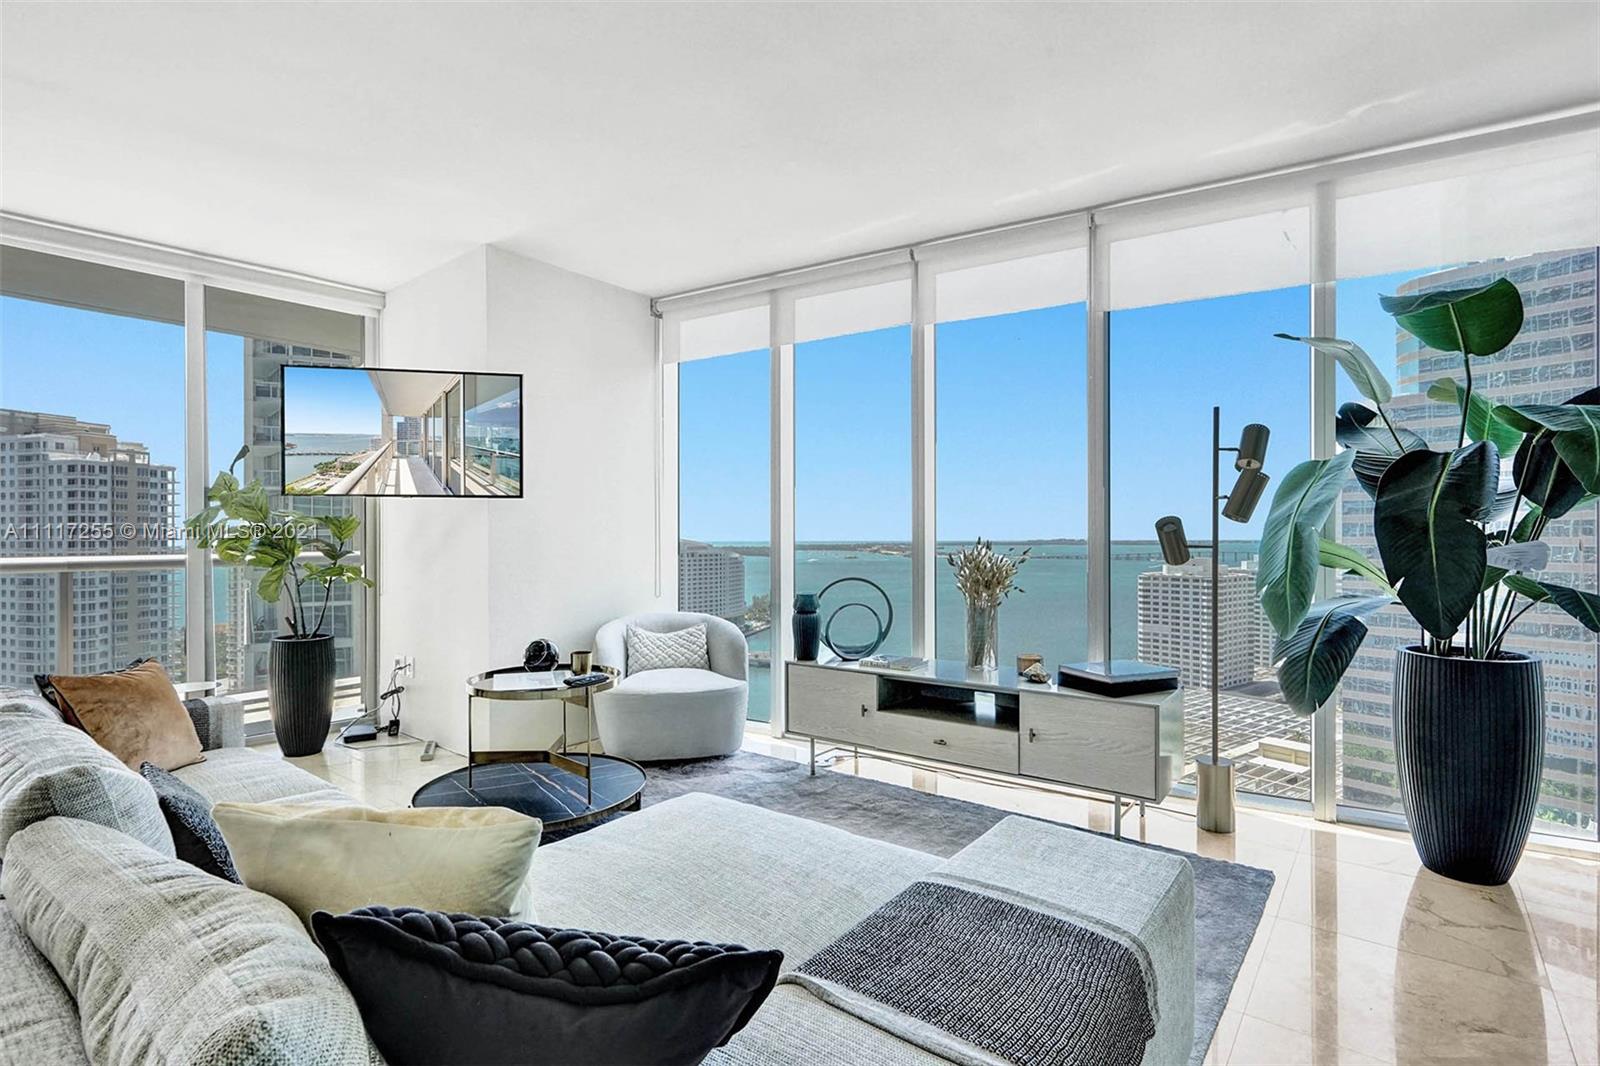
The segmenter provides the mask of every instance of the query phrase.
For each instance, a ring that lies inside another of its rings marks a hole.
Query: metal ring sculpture
[[[822,641],[843,661],[856,661],[874,654],[885,642],[892,628],[894,613],[892,602],[883,588],[871,580],[860,577],[844,577],[829,583],[817,595],[819,605],[827,592],[836,586],[851,582],[867,585],[881,597],[887,612],[881,615],[871,606],[858,600],[850,600],[829,612],[823,628]],[[835,643],[831,635],[832,625],[840,613],[852,607],[864,609],[873,617],[877,630],[876,638],[864,644]]]

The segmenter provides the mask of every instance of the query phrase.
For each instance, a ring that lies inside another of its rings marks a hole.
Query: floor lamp
[[[1235,829],[1233,763],[1219,755],[1220,665],[1220,517],[1244,524],[1250,519],[1270,478],[1262,469],[1270,432],[1266,425],[1252,423],[1244,427],[1238,447],[1222,447],[1220,435],[1220,407],[1213,407],[1213,462],[1211,520],[1210,658],[1211,754],[1197,757],[1197,822],[1201,829],[1217,833],[1232,833]],[[1165,563],[1179,567],[1191,559],[1190,545],[1185,535],[1181,519],[1170,514],[1156,521],[1156,530]],[[1238,477],[1231,491],[1224,497],[1220,490],[1222,453],[1233,452]]]

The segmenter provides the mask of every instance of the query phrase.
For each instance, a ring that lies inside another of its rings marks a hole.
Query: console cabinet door
[[[870,744],[876,738],[871,723],[878,706],[878,680],[876,675],[836,669],[787,664],[789,684],[787,698],[788,727],[792,732],[835,740]]]
[[[1020,768],[1023,775],[1129,796],[1156,799],[1161,795],[1157,788],[1158,744],[1156,708],[1148,704],[1088,699],[1072,696],[1022,692],[1020,699]]]

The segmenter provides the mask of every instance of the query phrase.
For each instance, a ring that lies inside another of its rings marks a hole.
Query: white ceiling
[[[415,417],[425,414],[442,393],[454,385],[460,376],[456,374],[390,370],[368,370],[367,374],[385,410],[389,415]]]
[[[1600,5],[1593,3],[1394,3],[762,4],[3,4],[0,28],[0,208],[386,290],[486,241],[641,292],[656,294],[1074,207],[1600,100]]]

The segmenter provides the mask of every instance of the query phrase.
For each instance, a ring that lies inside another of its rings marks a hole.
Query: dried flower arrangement
[[[950,554],[946,560],[955,570],[957,587],[971,607],[996,607],[1013,591],[1025,593],[1015,582],[1018,571],[1027,561],[1031,547],[1014,556],[995,551],[992,542],[978,538],[973,546]]]

